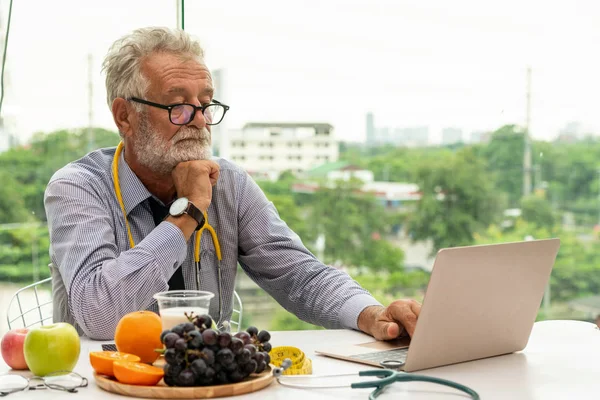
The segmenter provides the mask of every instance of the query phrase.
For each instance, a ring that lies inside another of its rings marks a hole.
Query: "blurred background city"
[[[537,318],[595,320],[600,313],[600,148],[599,78],[600,3],[593,1],[561,1],[511,0],[490,3],[472,0],[442,1],[239,1],[185,1],[184,29],[200,39],[216,84],[215,98],[232,107],[222,124],[213,129],[214,154],[240,164],[259,183],[282,217],[316,256],[333,267],[345,270],[384,303],[403,296],[422,300],[437,250],[446,247],[560,237],[562,244]],[[116,145],[119,140],[106,99],[100,64],[112,41],[141,26],[158,25],[176,27],[182,16],[177,1],[143,0],[90,2],[17,0],[12,6],[12,20],[8,28],[9,1],[0,1],[0,40],[4,57],[0,126],[0,332],[6,331],[6,307],[15,290],[49,276],[49,241],[43,202],[45,186],[54,171],[94,149]],[[244,321],[272,330],[315,328],[288,313],[240,271],[236,288],[244,304]],[[48,286],[40,294],[49,297]]]

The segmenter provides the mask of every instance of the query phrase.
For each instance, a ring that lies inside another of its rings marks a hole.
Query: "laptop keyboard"
[[[408,348],[401,348],[399,349],[395,349],[384,351],[379,351],[349,356],[352,358],[379,363],[383,361],[391,360],[400,362],[405,363],[408,351]]]

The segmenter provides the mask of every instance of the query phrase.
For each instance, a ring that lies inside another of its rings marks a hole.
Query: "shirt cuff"
[[[187,243],[183,234],[179,227],[172,223],[167,221],[163,221],[146,237],[148,238],[152,234],[153,243],[152,250],[159,265],[170,265],[176,270],[184,261],[187,256]]]
[[[339,321],[343,328],[358,330],[358,318],[361,312],[366,308],[370,306],[381,306],[383,305],[370,295],[366,294],[360,294],[352,297],[347,301],[344,304],[341,308],[339,315]]]

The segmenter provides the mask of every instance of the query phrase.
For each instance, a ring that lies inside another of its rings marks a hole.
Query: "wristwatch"
[[[178,217],[184,214],[188,214],[198,222],[198,227],[197,225],[196,231],[200,229],[204,226],[205,221],[204,214],[191,202],[186,197],[182,197],[175,200],[171,205],[169,210],[169,214],[174,217]]]

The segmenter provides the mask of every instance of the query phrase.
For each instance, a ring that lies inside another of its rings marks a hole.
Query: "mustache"
[[[190,128],[184,129],[179,131],[175,137],[174,140],[175,143],[185,140],[189,140],[208,141],[210,137],[209,131],[205,128],[201,129]]]

